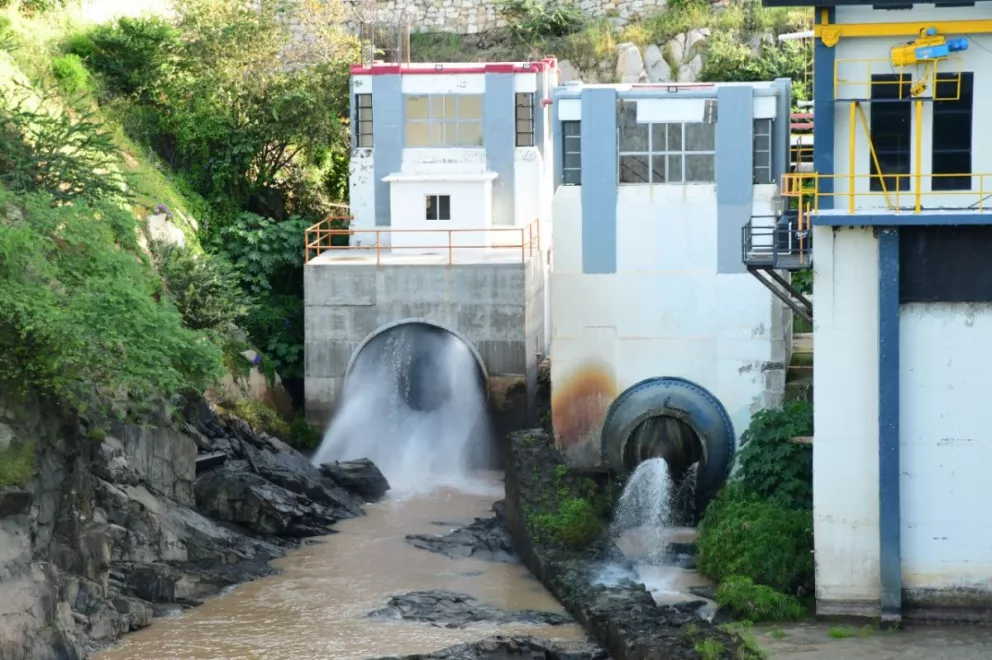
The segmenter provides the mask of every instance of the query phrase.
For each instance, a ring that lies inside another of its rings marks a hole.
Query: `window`
[[[567,185],[581,185],[581,121],[561,121],[563,139],[562,184]]]
[[[515,98],[516,142],[516,147],[528,147],[535,146],[534,93],[516,93]]]
[[[407,147],[479,147],[483,145],[483,95],[449,94],[447,95],[408,95],[405,102],[406,116],[406,132],[405,143]]]
[[[450,195],[426,195],[426,207],[425,220],[450,220]]]
[[[636,104],[625,103],[621,106],[619,137],[619,182],[627,184],[715,182],[715,124],[698,122],[690,123],[636,123]]]
[[[932,152],[932,177],[931,190],[938,191],[971,190],[972,152],[973,94],[973,73],[954,74],[938,74],[933,105]],[[969,174],[966,176],[941,176],[941,175]]]
[[[355,95],[356,128],[355,131],[356,147],[360,148],[373,146],[373,126],[372,103],[372,95],[367,93]]]
[[[870,138],[878,160],[879,168],[869,154],[871,176],[870,190],[875,192],[883,190],[883,180],[886,191],[909,190],[911,179],[907,176],[890,176],[910,174],[911,103],[905,101],[910,98],[911,79],[906,75],[896,74],[872,75],[871,98]]]
[[[772,146],[773,140],[772,136],[773,120],[769,118],[754,120],[753,137],[754,142],[753,151],[753,184],[769,184],[774,182],[772,158]]]

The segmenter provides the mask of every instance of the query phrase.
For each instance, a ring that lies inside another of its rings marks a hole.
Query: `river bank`
[[[228,587],[274,573],[269,563],[308,538],[327,534],[338,521],[363,516],[362,505],[375,494],[377,469],[366,464],[336,476],[313,468],[305,456],[275,438],[256,431],[240,419],[221,415],[202,399],[190,399],[181,413],[184,422],[154,426],[118,425],[104,432],[70,411],[36,401],[0,408],[0,438],[36,446],[36,474],[25,487],[0,489],[0,635],[0,660],[83,658],[127,633],[149,626],[154,617],[199,605]]]

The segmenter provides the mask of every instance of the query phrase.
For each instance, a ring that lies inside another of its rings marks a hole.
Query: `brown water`
[[[758,642],[772,660],[987,660],[992,657],[992,631],[986,628],[947,625],[911,627],[903,631],[884,631],[862,628],[813,623],[779,626],[761,626],[755,630]]]
[[[403,540],[410,533],[446,533],[450,528],[431,522],[464,523],[489,514],[491,503],[503,495],[499,473],[480,474],[479,488],[467,492],[444,488],[429,494],[392,499],[366,507],[367,516],[338,523],[337,533],[296,551],[275,562],[282,574],[247,584],[177,617],[158,620],[150,627],[126,637],[120,645],[96,656],[96,660],[346,660],[432,651],[495,634],[526,634],[568,642],[586,639],[578,625],[546,626],[483,624],[460,630],[435,627],[431,624],[367,619],[365,614],[385,605],[389,596],[416,590],[441,589],[467,593],[487,604],[509,610],[564,611],[551,595],[521,566],[466,559],[455,560],[412,547]]]

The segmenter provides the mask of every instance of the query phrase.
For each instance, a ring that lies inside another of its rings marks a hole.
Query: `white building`
[[[554,213],[555,254],[552,275],[552,411],[557,442],[577,466],[630,464],[624,444],[645,417],[670,415],[685,420],[705,445],[715,486],[722,483],[739,434],[746,429],[753,413],[781,402],[790,350],[792,312],[746,270],[741,260],[741,231],[756,215],[772,221],[779,176],[789,168],[790,81],[749,84],[566,85],[554,91],[555,178]],[[677,405],[667,394],[677,390],[686,400]],[[677,380],[643,382],[664,377]]]
[[[557,85],[557,65],[553,58],[539,62],[442,64],[376,64],[351,69],[353,151],[350,166],[350,200],[354,230],[389,230],[355,234],[354,245],[383,244],[417,253],[448,250],[449,239],[455,248],[476,249],[489,245],[518,245],[521,227],[536,232],[544,219],[549,235],[551,195],[551,137],[548,125],[550,90]]]
[[[992,107],[992,87],[980,83],[992,76],[992,7],[986,2],[940,6],[910,3],[765,0],[766,5],[816,5],[815,175],[797,174],[786,186],[791,197],[809,211],[813,237],[815,376],[814,500],[817,610],[822,614],[882,616],[891,619],[914,615],[961,617],[992,605],[992,523],[985,513],[987,466],[992,460],[992,434],[985,418],[992,366],[986,344],[992,333],[992,214],[987,213],[992,176],[992,152],[981,148],[989,128],[976,118]]]

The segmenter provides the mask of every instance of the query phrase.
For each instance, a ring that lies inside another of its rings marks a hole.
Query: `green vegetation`
[[[856,631],[849,627],[837,627],[835,628],[831,628],[828,632],[828,636],[833,639],[843,639],[856,636]]]
[[[704,639],[694,644],[694,650],[701,655],[702,660],[720,660],[724,657],[725,649],[723,643],[715,639]]]
[[[717,602],[750,621],[799,619],[804,613],[802,598],[813,591],[812,493],[812,445],[791,442],[794,437],[812,435],[812,409],[806,402],[795,402],[777,410],[764,411],[756,415],[742,439],[742,448],[738,455],[739,470],[722,492],[708,507],[699,526],[698,569],[718,582]]]
[[[298,415],[293,419],[292,423],[288,423],[278,415],[276,411],[265,404],[251,399],[243,399],[233,402],[223,402],[220,407],[227,412],[243,420],[256,430],[266,433],[284,441],[302,451],[314,450],[320,444],[321,436],[320,431],[306,422],[302,415]]]
[[[35,450],[31,444],[13,441],[7,448],[0,448],[0,488],[17,487],[25,485],[35,473]]]

